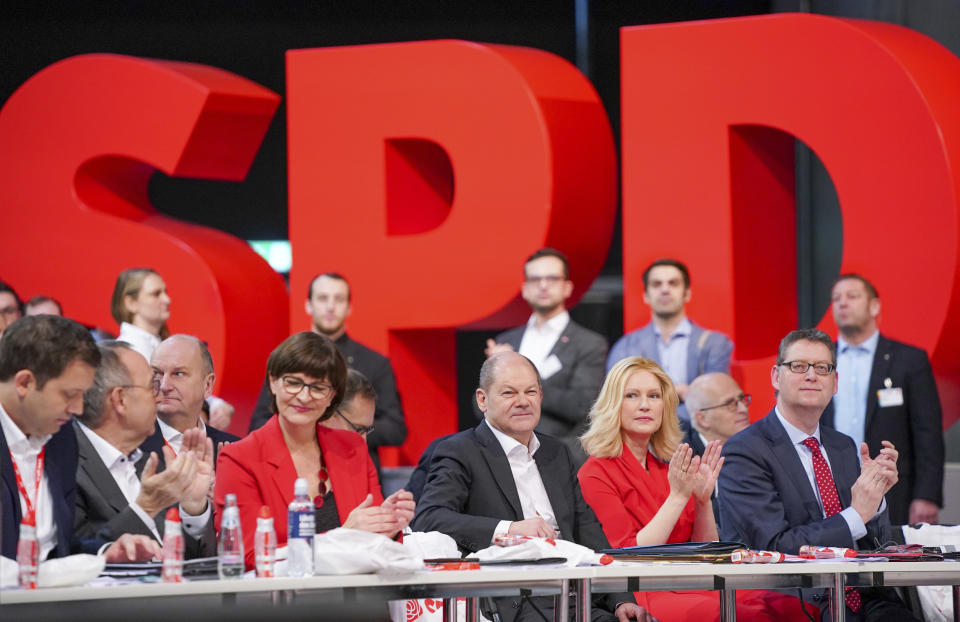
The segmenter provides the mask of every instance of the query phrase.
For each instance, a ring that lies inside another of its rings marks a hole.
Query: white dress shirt
[[[654,324],[653,329],[657,339],[658,354],[662,368],[676,385],[688,384],[687,371],[687,356],[690,336],[692,332],[692,325],[688,318],[684,318],[665,342],[662,335]]]
[[[162,341],[159,337],[141,328],[127,322],[123,322],[118,337],[119,340],[129,343],[133,349],[145,357],[149,363],[153,352]]]
[[[783,416],[777,406],[775,411],[778,418],[785,429],[799,457],[811,487],[814,492],[823,514],[823,504],[814,472],[812,452],[803,442],[812,435],[820,445],[821,454],[830,467],[830,461],[827,452],[823,450],[819,424],[813,434],[808,434],[788,422]],[[847,524],[852,538],[855,541],[866,535],[867,531],[864,523],[858,512],[851,505],[839,511],[839,515],[843,517]],[[885,498],[875,515],[881,513],[885,508]]]
[[[0,403],[0,424],[12,458],[18,469],[27,493],[32,496],[37,491],[37,499],[32,499],[36,514],[36,533],[40,549],[40,561],[44,560],[57,545],[57,531],[53,514],[53,502],[45,466],[41,478],[39,490],[36,486],[36,460],[41,450],[53,435],[33,436],[27,437],[5,411]],[[25,516],[27,512],[25,501],[19,493],[17,495],[20,501],[21,516]],[[45,456],[45,460],[50,460],[52,456]],[[19,529],[18,525],[11,528]]]
[[[163,437],[166,442],[174,451],[178,456],[182,447],[184,436],[180,431],[165,423],[159,416],[157,420]],[[205,434],[206,427],[201,417],[198,421],[198,426]]]
[[[558,538],[562,538],[555,515],[533,456],[541,444],[535,434],[532,435],[529,448],[513,438],[498,430],[486,420],[487,424],[500,444],[507,457],[517,490],[524,519],[541,518],[554,529]],[[495,530],[494,536],[508,533],[511,521],[502,519]]]
[[[528,321],[520,343],[518,352],[529,359],[536,367],[542,378],[548,377],[559,370],[545,365],[555,345],[570,321],[569,313],[565,310],[551,318],[538,327],[536,323],[536,316],[532,314]]]

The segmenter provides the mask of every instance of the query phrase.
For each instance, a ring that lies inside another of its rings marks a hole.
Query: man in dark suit
[[[838,392],[824,413],[822,423],[848,435],[858,444],[865,441],[872,452],[879,451],[881,440],[893,441],[899,452],[899,484],[886,495],[891,523],[897,525],[922,522],[935,523],[938,519],[938,508],[943,504],[944,452],[941,406],[929,359],[922,349],[889,339],[878,331],[880,300],[874,285],[858,274],[846,274],[839,277],[832,288],[832,310],[838,329]]]
[[[566,446],[551,437],[534,432],[540,418],[541,386],[536,369],[528,359],[516,353],[506,352],[492,355],[482,366],[476,400],[486,419],[476,428],[459,433],[439,443],[433,456],[426,485],[412,526],[419,531],[438,531],[450,535],[462,550],[472,552],[492,546],[496,534],[516,534],[539,537],[559,537],[598,550],[609,546],[600,524],[582,497],[576,477],[576,467]],[[645,619],[646,612],[638,607],[630,593],[596,597],[593,619],[614,619],[612,612],[622,621],[630,617]],[[499,613],[503,621],[538,619],[533,607],[552,608],[552,598],[534,598],[534,605],[508,598],[498,600]]]
[[[71,554],[74,527],[75,480],[78,458],[77,442],[72,427],[67,425],[73,416],[82,412],[82,395],[93,381],[100,354],[89,332],[75,321],[55,316],[39,315],[19,319],[7,328],[0,344],[0,505],[2,509],[2,555],[15,560],[21,522],[27,516],[35,526],[41,560]],[[126,534],[104,551],[109,561],[126,561],[148,559],[159,552],[159,546],[147,538]]]
[[[201,416],[204,400],[212,394],[215,378],[212,358],[205,344],[194,336],[177,334],[163,341],[153,352],[150,363],[154,376],[160,383],[160,392],[157,403],[157,419],[154,432],[139,446],[143,453],[138,469],[152,453],[159,457],[158,470],[165,470],[164,446],[171,449],[174,456],[179,455],[186,430],[200,428],[213,443],[214,465],[222,443],[237,441],[238,437],[204,424]]]
[[[539,431],[563,440],[580,464],[587,459],[577,439],[584,432],[588,412],[599,391],[604,376],[603,365],[608,345],[602,336],[581,326],[571,319],[564,305],[575,287],[569,279],[569,268],[566,256],[556,249],[544,248],[533,253],[525,262],[522,295],[533,311],[527,323],[498,335],[495,340],[488,340],[486,351],[488,357],[497,352],[516,351],[530,359],[536,366],[545,387]]]
[[[688,386],[699,375],[712,372],[728,373],[733,346],[729,338],[718,332],[705,329],[691,322],[685,314],[685,305],[691,299],[690,274],[685,264],[673,259],[658,259],[643,272],[644,292],[643,301],[651,308],[652,316],[650,324],[622,336],[612,347],[606,363],[607,372],[620,360],[629,356],[641,356],[657,362],[672,379],[681,402],[677,414],[683,422],[690,421],[685,403]]]
[[[156,416],[155,397],[160,393],[160,384],[143,356],[121,341],[99,343],[102,359],[91,387],[85,392],[83,413],[74,422],[79,454],[74,538],[82,542],[92,539],[112,541],[124,533],[142,534],[162,542],[166,510],[172,506],[178,506],[186,542],[187,558],[215,555],[216,546],[211,507],[207,499],[214,473],[212,441],[198,429],[187,430],[180,454],[175,459],[170,448],[164,448],[168,469],[156,473],[158,455],[148,459],[142,469],[135,468],[141,452],[138,448],[148,436],[154,432]]]
[[[887,441],[875,459],[871,459],[864,444],[859,450],[849,437],[819,425],[820,416],[836,391],[835,348],[830,336],[814,328],[792,331],[781,342],[776,363],[771,372],[772,383],[778,394],[775,410],[728,440],[723,447],[725,463],[719,477],[721,539],[742,541],[750,547],[796,554],[803,544],[868,549],[873,549],[889,539],[889,522],[883,495],[897,482],[896,449]],[[907,620],[913,618],[891,591],[871,588],[846,595],[848,616],[857,611],[863,620]],[[805,594],[805,598],[826,607],[823,592]]]

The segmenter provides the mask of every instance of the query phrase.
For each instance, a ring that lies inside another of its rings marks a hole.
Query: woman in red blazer
[[[357,433],[327,428],[319,423],[334,415],[342,397],[347,371],[342,355],[327,337],[313,332],[304,332],[292,336],[279,345],[268,358],[267,369],[275,417],[243,439],[224,447],[219,456],[215,489],[216,524],[219,525],[226,494],[236,494],[244,540],[247,569],[255,567],[253,541],[258,513],[263,505],[269,506],[274,518],[278,546],[285,546],[287,538],[286,509],[293,498],[295,478],[307,479],[309,494],[316,504],[317,533],[340,526],[370,531],[393,537],[407,525],[413,516],[414,504],[411,494],[403,490],[383,499],[376,471],[362,437]]]
[[[723,461],[719,440],[708,443],[702,458],[694,455],[688,444],[679,444],[682,437],[676,413],[679,400],[671,380],[655,362],[637,356],[620,360],[608,373],[598,398],[590,413],[590,427],[580,441],[590,456],[578,474],[583,496],[597,515],[612,546],[619,547],[692,541],[714,541],[718,539],[711,498]],[[636,592],[637,602],[662,622],[689,621],[702,622],[719,619],[719,596],[717,592]],[[782,622],[793,619],[808,620],[800,599],[764,590],[737,590],[737,619]],[[806,608],[814,619],[819,619],[819,608],[807,604]]]

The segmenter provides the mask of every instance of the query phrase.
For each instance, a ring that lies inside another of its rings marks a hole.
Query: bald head
[[[480,371],[479,380],[478,384],[480,389],[487,392],[494,383],[499,370],[503,367],[505,363],[514,362],[521,360],[531,367],[537,378],[537,382],[540,382],[539,374],[533,363],[526,357],[515,352],[510,351],[495,354],[486,359]]]
[[[731,376],[721,373],[709,373],[697,377],[689,386],[685,402],[694,428],[710,441],[717,440],[724,442],[731,436],[749,425],[748,400],[737,383]]]
[[[163,421],[180,430],[196,426],[201,414],[203,402],[212,392],[215,380],[212,359],[204,343],[195,337],[188,335],[173,335],[158,345],[151,358],[151,365],[154,375],[158,377],[161,383],[161,389],[157,409],[158,414]]]

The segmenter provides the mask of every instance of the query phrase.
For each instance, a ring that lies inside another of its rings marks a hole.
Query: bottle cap
[[[165,517],[165,521],[180,522],[180,515],[177,507],[170,507],[166,513]]]
[[[307,480],[304,478],[297,478],[295,482],[294,491],[294,495],[306,495],[308,489]]]
[[[232,494],[227,494],[225,498],[225,505],[229,506],[234,505],[236,505],[236,495],[231,493]]]
[[[259,512],[258,518],[265,519],[272,518],[272,514],[270,508],[266,505],[262,505]]]

